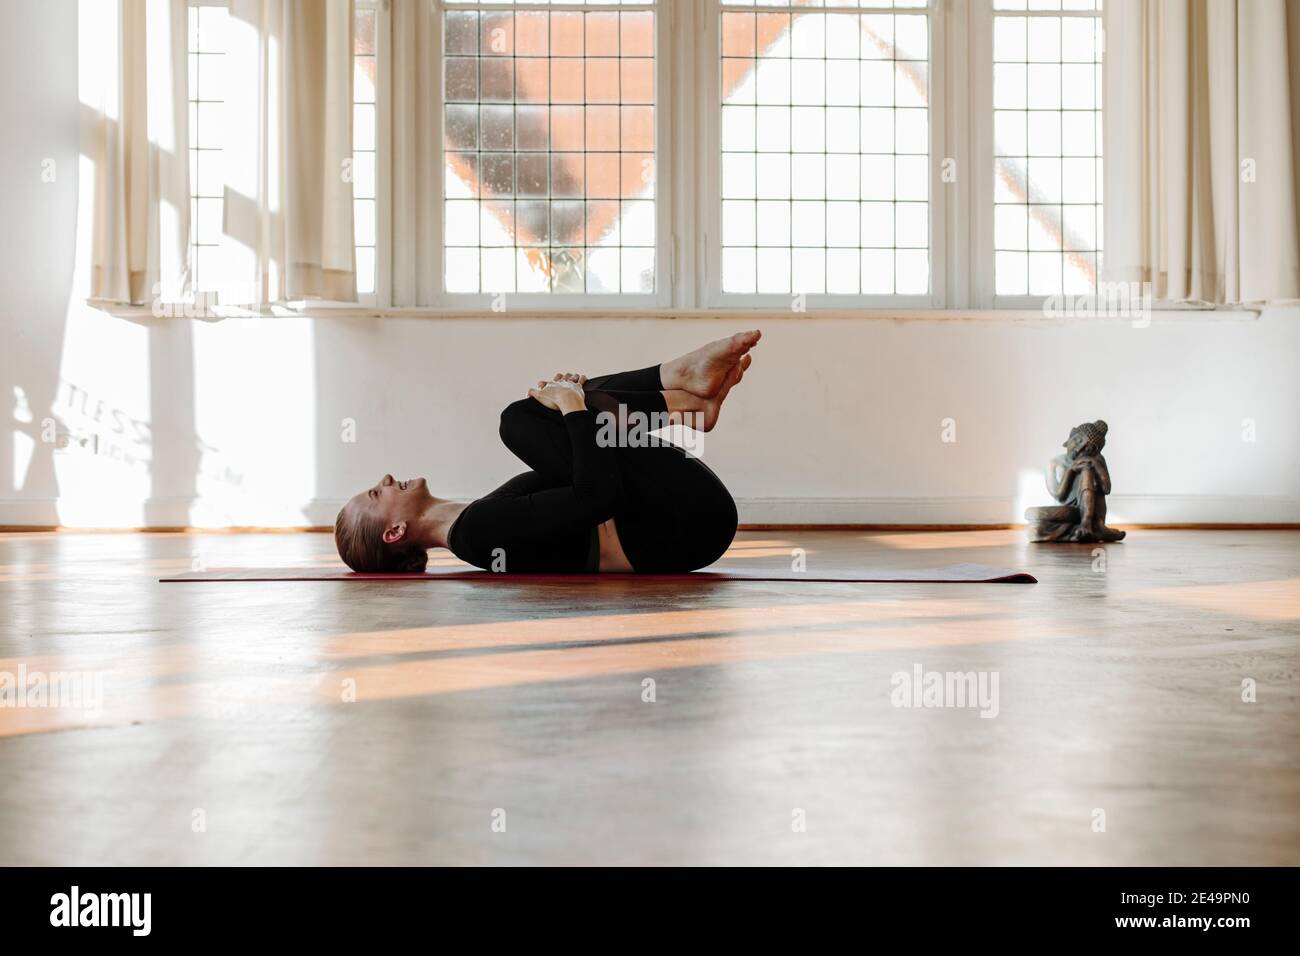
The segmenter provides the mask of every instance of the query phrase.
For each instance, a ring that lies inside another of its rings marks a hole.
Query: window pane
[[[490,9],[507,5],[484,2],[444,11],[444,141],[448,186],[444,217],[447,272],[444,285],[448,292],[653,293],[656,287],[656,177],[655,14],[650,10],[552,9],[549,3],[529,3],[527,9]],[[750,116],[747,129],[752,143],[754,123]]]
[[[886,13],[860,13],[826,4],[823,10],[761,11],[735,0],[724,0],[721,16],[721,188],[723,207],[721,286],[724,293],[926,294],[929,289],[929,16],[923,9]]]
[[[222,209],[225,180],[223,144],[225,135],[223,78],[226,44],[227,12],[224,7],[190,7],[188,11],[189,125],[190,194],[191,290],[195,298],[214,304],[223,282],[222,271]]]
[[[376,166],[376,131],[378,78],[375,35],[377,13],[375,7],[357,4],[354,17],[354,101],[353,151],[351,173],[354,200],[354,234],[357,295],[373,295],[376,288],[377,235]]]
[[[1071,15],[1049,16],[996,15],[994,30],[994,192],[995,292],[999,296],[1021,295],[1080,294],[1096,290],[1101,241],[1100,103],[1097,98],[1102,57],[1099,19],[1090,0],[1062,3],[1042,0],[1013,5],[1010,0],[997,0],[997,10],[1065,11]]]

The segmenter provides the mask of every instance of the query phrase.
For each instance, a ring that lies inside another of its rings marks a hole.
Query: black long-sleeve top
[[[506,573],[580,573],[598,571],[598,525],[612,517],[623,495],[623,485],[615,448],[598,445],[596,413],[585,408],[562,416],[572,452],[572,475],[561,483],[533,471],[517,476],[491,493],[470,503],[453,523],[448,536],[448,547],[458,558],[482,569]]]

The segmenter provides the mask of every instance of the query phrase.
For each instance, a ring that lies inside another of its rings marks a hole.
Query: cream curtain
[[[350,160],[352,153],[352,58],[353,2],[345,0],[230,0],[226,66],[226,183],[224,201],[224,259],[230,293],[222,299],[237,304],[315,299],[356,301],[356,288]]]
[[[82,151],[94,166],[90,298],[133,304],[181,300],[189,279],[189,180],[187,82],[187,10],[185,0],[83,0],[79,10],[81,90],[83,107]]]
[[[437,261],[441,216],[437,214],[438,180],[443,164],[435,149],[434,133],[440,120],[440,75],[438,51],[438,17],[429,0],[393,0],[392,11],[392,210],[394,241],[392,251],[392,293],[394,306],[433,305],[441,287]]]
[[[1149,282],[1155,299],[1210,304],[1256,304],[1300,299],[1300,25],[1300,3],[1283,0],[1126,0],[1105,4],[1105,279],[1126,282]]]

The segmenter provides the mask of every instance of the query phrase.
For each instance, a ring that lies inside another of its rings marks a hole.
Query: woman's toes
[[[757,344],[761,334],[757,329],[733,334],[726,342],[724,352],[733,362],[738,360]]]
[[[716,400],[720,401],[727,395],[730,390],[739,380],[743,372],[742,366],[738,363],[729,370],[724,378]]]

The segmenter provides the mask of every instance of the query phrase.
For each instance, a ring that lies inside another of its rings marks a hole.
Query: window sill
[[[1011,322],[1040,325],[1066,325],[1090,322],[1144,325],[1143,319],[1125,315],[1048,315],[1041,309],[813,309],[801,312],[760,308],[667,309],[612,309],[554,310],[523,308],[496,311],[489,309],[421,307],[379,307],[350,304],[304,304],[298,307],[273,306],[256,309],[218,307],[204,311],[181,304],[160,308],[161,315],[147,306],[126,306],[89,299],[87,305],[113,316],[142,323],[180,319],[212,322],[242,319],[293,319],[520,320],[545,319],[568,320],[614,319],[701,320],[739,318],[747,320],[861,320]],[[1151,323],[1200,319],[1243,321],[1259,318],[1261,310],[1248,308],[1186,308],[1166,307],[1151,310]]]

